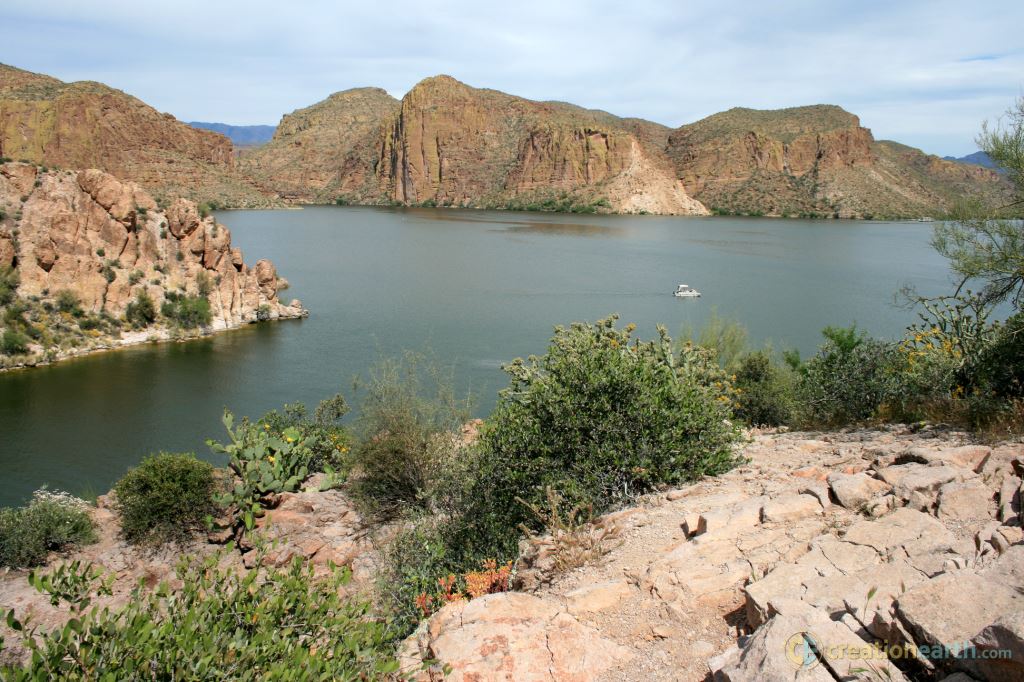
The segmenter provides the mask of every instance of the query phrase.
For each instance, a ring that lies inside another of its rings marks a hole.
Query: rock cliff
[[[400,103],[380,88],[357,88],[333,94],[324,101],[284,116],[269,143],[243,154],[239,160],[240,169],[261,187],[291,201],[330,203],[341,197],[353,202],[375,202],[382,196],[375,179],[377,142],[386,123],[397,113]]]
[[[838,107],[821,105],[769,111],[736,108],[679,128],[670,135],[666,150],[687,190],[717,212],[828,217],[913,217],[944,214],[958,198],[971,197],[996,204],[1008,201],[1008,186],[992,171],[942,160],[911,148],[887,142],[876,142],[869,130],[861,126],[858,118]]]
[[[286,286],[270,261],[262,260],[251,267],[245,264],[240,249],[232,247],[230,231],[211,216],[202,216],[194,202],[179,197],[163,208],[138,184],[122,181],[97,169],[79,171],[47,170],[28,163],[0,164],[0,269],[14,267],[20,283],[16,292],[25,300],[44,301],[55,299],[61,291],[72,291],[84,312],[116,319],[123,317],[129,304],[145,291],[159,309],[170,293],[205,294],[212,314],[211,331],[226,329],[259,320],[301,316],[305,312],[297,300],[286,306],[278,300],[278,291]],[[146,330],[141,340],[160,333],[160,329]]]
[[[258,190],[236,170],[231,142],[222,135],[193,128],[125,93],[96,82],[65,83],[53,78],[0,64],[0,157],[56,167],[78,169],[99,168],[123,180],[132,180],[161,197],[183,196],[199,201],[211,201],[234,206],[258,206],[272,204],[274,200]]]

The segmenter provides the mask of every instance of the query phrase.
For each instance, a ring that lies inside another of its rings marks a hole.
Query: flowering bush
[[[65,492],[42,489],[35,492],[28,505],[18,508],[0,508],[0,567],[24,567],[38,565],[44,562],[49,552],[66,548],[73,545],[90,543],[96,540],[95,528],[88,511],[89,505],[84,501]]]

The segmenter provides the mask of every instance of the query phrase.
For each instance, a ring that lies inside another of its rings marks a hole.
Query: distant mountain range
[[[250,147],[264,144],[272,139],[277,126],[269,125],[251,125],[239,126],[219,123],[191,121],[187,124],[198,129],[219,133],[229,138],[236,147]]]
[[[986,152],[982,151],[979,151],[962,157],[956,157],[948,156],[942,157],[946,160],[962,163],[978,165],[987,168],[1002,172],[999,166],[990,158]]]
[[[95,82],[67,83],[0,64],[0,157],[71,169],[97,168],[143,185],[158,197],[184,196],[230,208],[303,203],[347,203],[594,212],[884,218],[942,216],[958,197],[972,197],[987,203],[1004,205],[1011,193],[1010,183],[988,168],[943,159],[894,142],[876,141],[855,115],[835,106],[817,105],[769,111],[735,108],[677,128],[555,101],[543,102],[470,86],[444,75],[423,79],[399,101],[380,88],[360,88],[337,93],[323,101],[283,116],[278,126],[234,126],[206,123],[185,124],[120,91]]]

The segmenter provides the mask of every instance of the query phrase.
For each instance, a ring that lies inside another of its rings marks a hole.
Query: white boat
[[[676,297],[700,297],[701,293],[685,284],[679,284],[673,295]]]

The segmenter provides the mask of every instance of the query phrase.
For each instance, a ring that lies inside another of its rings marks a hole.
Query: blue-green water
[[[542,352],[555,324],[597,319],[615,311],[649,337],[660,322],[674,334],[686,323],[698,327],[712,310],[745,323],[755,343],[771,338],[776,348],[794,347],[813,353],[823,325],[856,322],[877,335],[896,336],[915,315],[893,304],[894,293],[906,282],[930,293],[947,290],[949,279],[945,261],[929,248],[929,224],[755,219],[553,215],[459,210],[316,207],[297,211],[238,211],[219,214],[250,262],[269,256],[293,286],[283,297],[299,296],[312,312],[307,320],[259,325],[188,343],[145,346],[73,360],[51,367],[0,374],[0,504],[18,503],[43,484],[78,492],[105,492],[122,473],[146,454],[158,450],[190,450],[208,457],[204,439],[221,436],[220,415],[225,406],[240,414],[256,415],[290,401],[313,403],[340,390],[351,398],[352,379],[381,356],[429,348],[438,359],[453,364],[458,385],[476,394],[479,414],[487,414],[504,379],[499,365],[515,357]],[[701,300],[675,299],[670,293],[681,282],[703,291]]]

